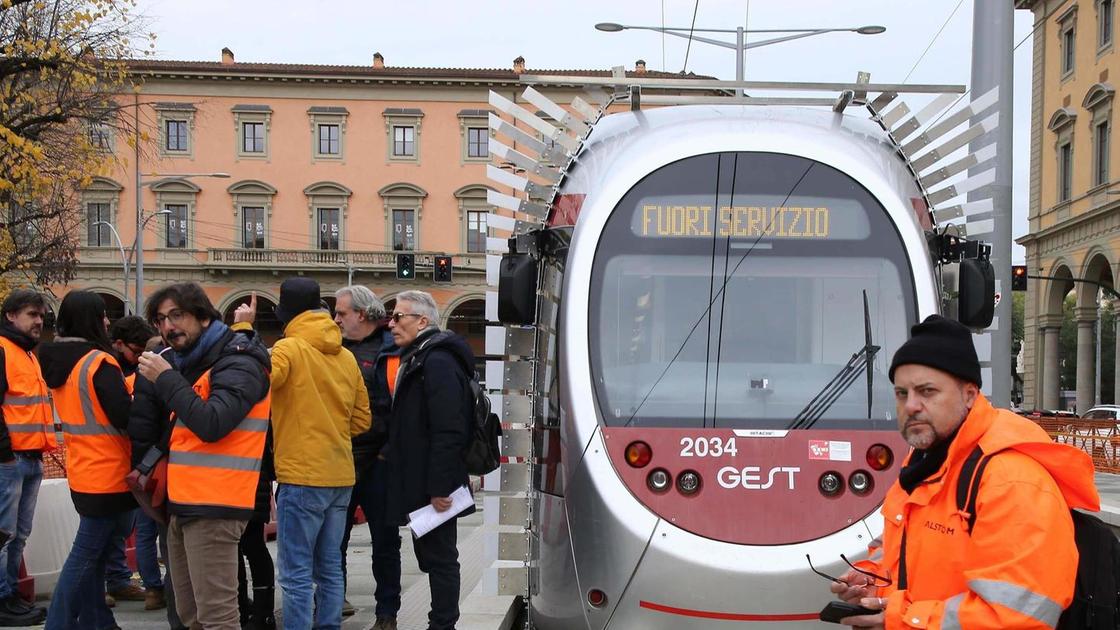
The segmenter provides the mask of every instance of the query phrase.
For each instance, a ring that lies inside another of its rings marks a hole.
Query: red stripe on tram
[[[646,601],[639,601],[639,607],[664,613],[690,617],[735,621],[796,621],[819,620],[819,613],[760,614],[732,613],[688,609],[669,606]]]

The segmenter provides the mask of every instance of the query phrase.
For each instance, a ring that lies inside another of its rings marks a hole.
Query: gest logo
[[[771,488],[775,482],[775,478],[782,474],[788,475],[788,490],[795,490],[795,473],[801,472],[799,467],[775,467],[770,469],[766,483],[761,483],[760,466],[749,466],[741,468],[727,466],[720,469],[717,474],[718,483],[725,489],[732,489],[740,486],[746,489],[755,490],[763,490]]]

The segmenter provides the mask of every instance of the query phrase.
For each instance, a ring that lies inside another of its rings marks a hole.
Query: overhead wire
[[[915,62],[901,83],[906,83],[923,59],[939,38],[962,4],[964,0],[959,0],[957,4],[954,8],[921,54]]]

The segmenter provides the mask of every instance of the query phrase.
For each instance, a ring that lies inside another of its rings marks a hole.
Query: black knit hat
[[[287,278],[282,284],[280,292],[279,303],[275,309],[276,316],[285,325],[304,311],[320,309],[320,288],[318,283],[310,278],[298,277]]]
[[[893,384],[895,370],[900,365],[917,364],[931,367],[953,375],[965,381],[981,386],[981,371],[970,330],[959,322],[937,315],[932,315],[911,328],[911,338],[902,345],[894,355],[889,371],[889,378]]]

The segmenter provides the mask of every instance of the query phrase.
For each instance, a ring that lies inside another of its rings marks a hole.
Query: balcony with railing
[[[259,267],[263,265],[276,268],[291,269],[328,269],[333,268],[343,270],[349,267],[371,270],[395,270],[397,254],[414,254],[416,270],[433,268],[435,256],[446,255],[441,252],[412,252],[299,249],[274,249],[212,248],[207,250],[207,266],[224,268]],[[484,272],[485,268],[485,254],[452,254],[453,264],[456,270]]]

